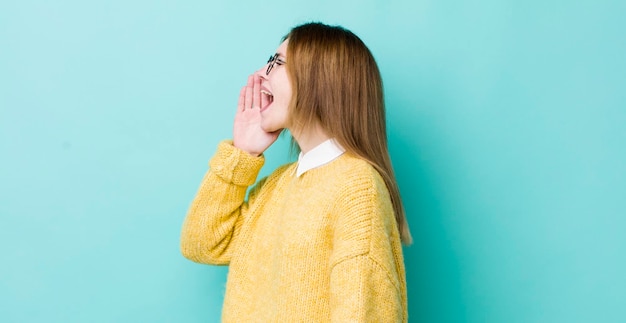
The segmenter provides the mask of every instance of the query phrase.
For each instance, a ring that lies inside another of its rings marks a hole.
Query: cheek
[[[292,94],[291,89],[287,88],[285,88],[281,93],[281,98],[282,102],[286,105],[288,105],[291,100]]]
[[[281,101],[289,103],[288,102],[290,101],[292,94],[291,84],[288,77],[287,76],[285,71],[284,70],[280,72],[282,72],[276,80],[277,82],[275,89],[279,89],[279,94],[281,98]]]
[[[272,103],[274,106],[278,106],[282,107],[288,105],[289,101],[290,101],[291,97],[290,93],[285,91],[282,89],[279,91],[274,90],[273,95],[274,93],[274,99]]]
[[[291,99],[291,93],[289,92],[285,92],[284,94],[283,92],[282,98],[282,102],[286,105],[288,105]]]

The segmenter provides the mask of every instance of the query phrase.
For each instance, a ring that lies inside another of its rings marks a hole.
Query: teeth
[[[269,96],[273,96],[271,93],[264,90],[259,91],[264,94]]]

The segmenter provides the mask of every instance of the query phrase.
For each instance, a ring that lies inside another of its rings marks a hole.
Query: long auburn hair
[[[377,65],[372,54],[360,38],[350,31],[340,26],[331,26],[320,23],[307,23],[293,28],[282,40],[288,39],[286,68],[292,84],[292,97],[289,106],[289,122],[296,130],[312,124],[318,124],[330,137],[335,139],[346,151],[370,163],[384,179],[390,195],[401,240],[405,244],[411,244],[412,240],[388,150],[382,79]]]

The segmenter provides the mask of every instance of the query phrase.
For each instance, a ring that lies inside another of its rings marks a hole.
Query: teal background
[[[0,1],[0,322],[218,322],[227,268],[198,265],[184,259],[178,252],[180,225],[218,141],[230,137],[238,93],[248,74],[262,66],[291,26],[311,20],[343,25],[361,36],[377,58],[385,81],[391,151],[416,244],[405,249],[411,322],[626,322],[626,43],[623,1],[409,1],[127,1]],[[263,175],[289,159],[287,136],[270,149]]]

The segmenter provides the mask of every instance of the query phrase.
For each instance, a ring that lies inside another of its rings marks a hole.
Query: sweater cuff
[[[264,156],[255,157],[240,149],[234,147],[231,140],[225,140],[219,143],[217,151],[209,163],[210,170],[215,174],[226,182],[241,186],[249,186],[255,183],[258,174],[265,161]]]

